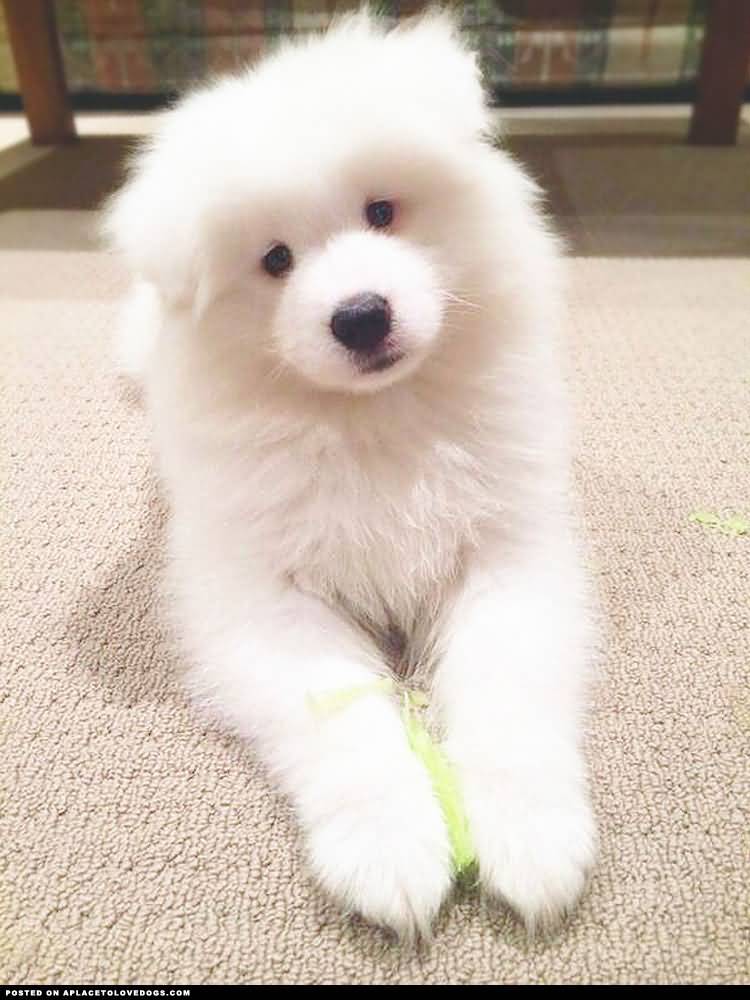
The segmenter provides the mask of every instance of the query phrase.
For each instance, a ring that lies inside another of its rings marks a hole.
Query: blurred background
[[[707,0],[529,0],[479,0],[455,5],[464,31],[480,55],[487,84],[496,98],[515,103],[621,100],[687,100],[697,76],[708,5]],[[210,73],[228,71],[271,50],[279,39],[325,28],[333,12],[353,8],[358,4],[299,0],[252,2],[240,0],[57,0],[55,5],[66,78],[76,107],[110,107],[154,103]],[[0,14],[0,89],[9,108],[18,89],[7,29]],[[384,0],[375,6],[392,24],[419,11],[425,4],[406,0]]]

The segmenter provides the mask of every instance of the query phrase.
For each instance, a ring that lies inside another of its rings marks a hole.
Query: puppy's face
[[[419,236],[417,192],[408,192],[386,173],[381,181],[365,187],[343,176],[339,185],[331,185],[331,216],[341,216],[324,238],[293,246],[274,240],[261,261],[261,268],[279,288],[271,325],[275,348],[283,361],[311,381],[323,387],[359,392],[371,391],[404,377],[416,368],[434,344],[440,332],[444,303],[444,278],[438,256]],[[336,205],[345,190],[350,197]]]
[[[411,375],[437,347],[445,333],[445,308],[463,293],[481,238],[472,171],[486,117],[473,59],[458,45],[448,24],[430,19],[412,30],[382,34],[364,17],[305,47],[286,50],[255,73],[230,80],[194,96],[173,112],[137,165],[134,179],[114,203],[109,226],[117,242],[176,309],[188,309],[205,336],[231,341],[232,362],[238,372],[262,356],[273,366],[290,369],[319,389],[370,393]]]
[[[374,391],[410,375],[436,347],[443,333],[445,308],[473,257],[462,205],[466,183],[455,156],[442,147],[431,147],[425,136],[415,139],[379,130],[376,138],[363,130],[348,147],[329,149],[319,132],[309,143],[316,156],[284,154],[262,172],[272,183],[256,178],[228,209],[210,212],[213,219],[203,245],[210,259],[211,279],[204,286],[204,322],[215,316],[217,329],[231,327],[231,334],[249,346],[269,352],[275,362],[321,388],[359,393]]]

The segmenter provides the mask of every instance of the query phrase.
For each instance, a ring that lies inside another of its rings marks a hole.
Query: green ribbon
[[[476,857],[459,782],[455,769],[439,744],[432,739],[419,714],[419,709],[427,705],[428,700],[424,692],[397,686],[392,679],[383,678],[373,682],[341,689],[325,694],[307,697],[311,708],[317,715],[328,715],[344,710],[354,702],[367,695],[400,693],[401,713],[409,745],[429,774],[435,795],[439,802],[451,845],[453,867],[456,877],[460,877],[475,865]]]

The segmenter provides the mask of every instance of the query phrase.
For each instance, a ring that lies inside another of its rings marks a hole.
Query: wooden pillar
[[[750,60],[750,2],[746,0],[710,0],[703,44],[698,87],[689,134],[689,141],[696,144],[730,145],[736,142],[741,109]]]
[[[55,16],[53,0],[3,0],[7,27],[25,113],[30,129],[32,140],[35,144],[52,144],[68,142],[76,138],[75,126],[67,92]]]

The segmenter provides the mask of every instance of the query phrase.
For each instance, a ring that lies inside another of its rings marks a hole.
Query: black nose
[[[381,296],[373,293],[362,293],[343,302],[334,313],[331,320],[331,328],[334,335],[345,346],[355,351],[371,351],[385,339],[391,328],[391,312],[387,300]]]

